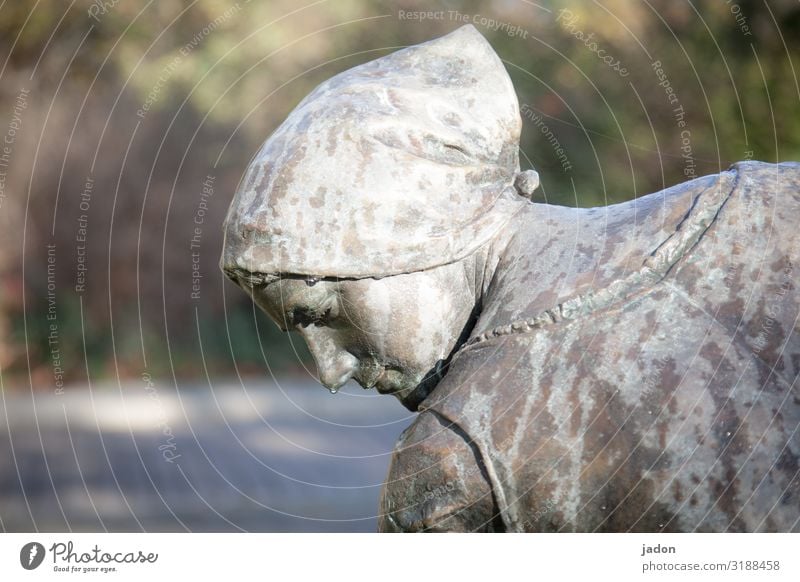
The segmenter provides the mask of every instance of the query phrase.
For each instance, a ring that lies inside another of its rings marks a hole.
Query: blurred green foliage
[[[476,24],[504,60],[528,115],[523,117],[522,166],[534,166],[541,174],[540,201],[587,206],[624,201],[700,175],[718,172],[740,159],[800,160],[800,58],[800,4],[794,0],[720,0],[701,3],[669,0],[541,1],[513,0],[415,1],[351,0],[223,2],[212,0],[4,2],[0,11],[0,55],[4,61],[1,110],[8,116],[20,86],[33,88],[25,135],[17,145],[4,218],[17,224],[25,215],[26,239],[15,229],[5,229],[3,273],[6,297],[0,299],[7,325],[0,325],[0,362],[7,374],[28,366],[47,368],[43,246],[49,240],[59,243],[59,322],[72,378],[85,376],[83,342],[91,374],[137,374],[146,365],[163,373],[194,376],[292,367],[301,370],[308,360],[300,341],[289,344],[238,290],[223,281],[216,269],[221,240],[219,228],[233,192],[252,154],[304,95],[331,75],[399,48],[445,34],[466,21]],[[97,181],[90,217],[90,284],[80,297],[73,291],[76,196],[88,174]],[[189,247],[200,182],[209,174],[215,175],[215,195],[203,227],[201,267],[205,278],[201,301],[189,299],[192,263]],[[408,17],[417,11],[436,12],[429,18]],[[11,284],[21,272],[26,264],[24,285]],[[23,287],[24,302],[11,296]]]

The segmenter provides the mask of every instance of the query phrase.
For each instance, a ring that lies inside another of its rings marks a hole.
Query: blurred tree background
[[[739,159],[800,160],[799,88],[800,4],[797,0],[725,0],[481,1],[280,0],[224,2],[213,0],[0,0],[0,245],[0,380],[3,388],[47,389],[106,376],[162,375],[180,377],[303,372],[309,360],[301,341],[280,334],[218,270],[222,222],[237,183],[258,147],[306,93],[337,72],[471,23],[486,36],[505,61],[523,107],[522,166],[537,168],[542,179],[539,201],[582,206],[610,204],[646,194],[696,176],[719,172]]]

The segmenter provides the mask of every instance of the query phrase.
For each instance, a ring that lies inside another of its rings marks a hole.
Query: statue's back
[[[795,221],[800,214],[800,164],[739,164],[730,196],[726,195],[699,237],[666,272],[663,278],[590,313],[520,333],[502,334],[469,346],[456,357],[444,381],[421,407],[453,422],[478,449],[506,529],[530,531],[791,531],[800,527],[800,405],[800,335],[797,322],[800,315],[800,242]]]

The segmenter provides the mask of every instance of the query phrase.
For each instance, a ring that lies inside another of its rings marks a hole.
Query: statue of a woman
[[[317,362],[321,382],[333,392],[350,379],[396,397],[419,415],[398,442],[382,497],[382,531],[797,531],[800,527],[800,369],[798,227],[800,212],[800,164],[746,163],[630,202],[602,208],[580,209],[533,203],[529,198],[539,179],[535,172],[519,171],[518,146],[521,122],[514,88],[499,58],[475,28],[468,25],[442,38],[394,53],[333,77],[306,97],[267,141],[249,167],[227,216],[222,267],[282,329],[299,331]]]

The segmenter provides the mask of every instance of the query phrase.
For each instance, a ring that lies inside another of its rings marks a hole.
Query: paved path
[[[208,386],[180,386],[146,380],[66,390],[64,394],[0,392],[0,531],[375,531],[378,497],[395,440],[413,418],[395,399],[349,385],[335,396],[317,385],[289,381],[276,384],[226,382]]]

